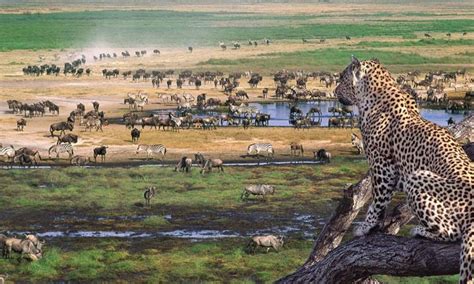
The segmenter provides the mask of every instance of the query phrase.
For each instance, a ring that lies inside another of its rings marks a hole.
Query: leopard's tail
[[[474,275],[474,224],[469,224],[468,228],[464,231],[462,239],[461,254],[460,283],[465,284],[474,284],[474,279],[473,281]]]

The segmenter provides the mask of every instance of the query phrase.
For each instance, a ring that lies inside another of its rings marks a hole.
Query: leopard
[[[460,145],[446,129],[427,120],[421,116],[415,101],[409,94],[399,88],[397,82],[388,70],[376,59],[360,61],[354,56],[350,63],[341,73],[335,91],[336,98],[344,105],[357,105],[359,112],[360,128],[371,180],[373,197],[364,222],[354,229],[355,236],[364,236],[380,229],[385,213],[394,193],[398,191],[404,192],[409,206],[419,224],[413,227],[411,234],[416,237],[427,238],[438,241],[461,242],[460,264],[460,283],[473,283],[474,265],[474,166]]]

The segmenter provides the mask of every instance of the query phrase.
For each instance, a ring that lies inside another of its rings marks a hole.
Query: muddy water
[[[246,229],[234,230],[222,229],[222,230],[206,228],[197,228],[187,227],[183,224],[178,229],[172,230],[154,231],[156,230],[139,231],[123,230],[125,231],[115,230],[42,230],[41,225],[36,229],[35,234],[44,239],[67,238],[112,238],[143,239],[166,238],[186,239],[194,241],[230,238],[244,238],[256,235],[269,234],[275,234],[287,236],[297,234],[307,239],[314,239],[314,233],[317,228],[321,228],[325,223],[325,218],[316,218],[310,215],[304,214],[296,214],[285,220],[278,220],[284,223],[292,223],[288,225],[283,224],[261,229]],[[138,219],[143,219],[147,216],[120,216],[116,217],[92,217],[96,220]],[[11,231],[7,234],[20,235],[30,232],[22,231]],[[56,217],[55,221],[66,219],[66,217]],[[91,218],[87,217],[75,219],[85,221]],[[168,220],[172,219],[171,214],[164,217]]]

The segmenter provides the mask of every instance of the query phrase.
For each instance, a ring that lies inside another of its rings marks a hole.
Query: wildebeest
[[[156,192],[156,187],[152,186],[151,187],[147,187],[144,192],[145,206],[151,207],[151,199],[155,196]]]
[[[99,111],[99,106],[100,106],[99,102],[95,101],[93,102],[92,103],[93,107],[96,113],[97,112]]]
[[[66,122],[58,122],[60,123],[55,123],[50,125],[50,129],[51,137],[55,136],[54,135],[54,131],[60,131],[60,135],[65,133],[66,129],[67,130],[73,131],[74,125],[74,124]]]
[[[290,145],[291,155],[297,156],[298,155],[304,156],[304,151],[303,146],[304,145],[293,142]]]
[[[330,163],[331,157],[332,157],[330,153],[324,149],[319,149],[321,150],[315,151],[313,152],[314,156],[314,159],[318,161],[321,161],[325,163]]]
[[[102,146],[94,148],[93,153],[94,158],[94,162],[98,162],[96,160],[97,156],[101,156],[101,161],[104,162],[105,162],[105,157],[107,153],[107,150],[108,146]]]
[[[22,119],[17,120],[16,125],[17,123],[17,131],[23,131],[24,127],[26,126],[27,122],[24,118],[20,118]]]
[[[191,171],[192,163],[192,159],[185,156],[180,159],[175,167],[174,171],[182,171],[189,172]]]
[[[224,162],[220,159],[207,159],[204,163],[202,167],[200,172],[203,174],[207,171],[207,172],[211,172],[212,170],[212,168],[216,168],[220,169],[221,172],[224,172],[223,163]]]
[[[275,190],[275,188],[271,185],[261,184],[257,184],[259,185],[254,185],[246,186],[243,191],[241,195],[241,200],[247,200],[250,195],[261,196],[263,201],[266,201],[265,196],[269,194],[274,194]]]
[[[267,248],[266,252],[268,253],[271,248],[272,248],[277,252],[282,247],[284,243],[283,236],[266,235],[264,236],[255,236],[248,242],[246,250],[250,253],[254,253],[257,248],[258,247],[262,247]]]
[[[35,166],[37,163],[36,156],[37,156],[41,159],[38,149],[35,148],[23,147],[15,151],[15,157],[19,156],[20,155],[25,155],[29,157],[18,157],[19,160],[17,161],[16,162],[14,158],[14,163],[19,162],[21,165],[23,161],[24,164],[29,164],[33,162],[34,162]]]
[[[58,138],[57,144],[64,143],[68,143],[70,144],[79,142],[78,141],[78,136],[74,134],[70,133],[68,133],[68,134],[56,137]]]
[[[131,134],[132,142],[133,143],[138,141],[140,137],[140,130],[139,130],[136,128],[135,128],[131,130]]]
[[[32,159],[32,157],[26,154],[22,154],[24,153],[16,155],[15,156],[13,159],[13,163],[15,164],[19,164],[21,166],[26,166],[31,167],[34,163],[36,166],[36,160]]]

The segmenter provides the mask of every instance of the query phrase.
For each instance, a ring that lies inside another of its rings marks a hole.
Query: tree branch
[[[393,235],[398,233],[400,228],[414,217],[408,205],[403,203],[396,206],[389,216],[385,218],[379,233],[351,240],[339,247],[342,239],[359,212],[372,197],[372,188],[369,175],[366,175],[361,181],[345,190],[343,197],[333,215],[323,229],[316,240],[308,260],[295,272],[279,280],[279,283],[309,282],[318,283],[377,283],[377,281],[367,278],[373,275],[380,274],[399,276],[421,276],[454,274],[458,273],[460,248],[459,244],[435,242],[430,240],[415,238],[398,237]]]

